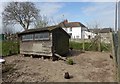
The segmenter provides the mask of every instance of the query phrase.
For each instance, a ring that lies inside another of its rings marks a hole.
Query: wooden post
[[[100,53],[101,50],[101,37],[99,33],[97,33],[96,42],[98,48],[97,49]]]
[[[118,31],[118,47],[117,54],[118,66],[118,80],[120,83],[120,28]]]
[[[98,51],[101,52],[101,37],[98,32]]]
[[[85,49],[85,34],[84,36],[85,32],[83,32],[82,42],[83,40],[82,45],[82,50],[84,53]]]
[[[85,51],[85,41],[83,37],[83,43],[82,48],[83,46],[83,51]]]
[[[114,59],[116,59],[115,56],[114,44],[113,39],[113,35],[110,34],[111,46],[112,44],[111,48],[112,46],[111,52]]]
[[[113,57],[113,62],[115,67],[116,73],[116,78],[118,78],[118,76],[117,72],[118,74],[117,65],[115,54],[115,50],[113,37],[113,33],[110,33],[110,37],[111,45],[112,49],[111,47],[111,53]],[[119,79],[114,79],[117,81]]]

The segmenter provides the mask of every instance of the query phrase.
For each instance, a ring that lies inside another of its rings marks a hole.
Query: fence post
[[[115,34],[114,33],[110,33],[110,37],[111,45],[111,53],[113,57],[114,60],[113,61],[115,67],[116,73],[115,72],[116,76],[116,80],[115,78],[116,82],[118,79],[118,73],[117,64],[117,60],[115,52],[115,47],[116,49],[114,42],[115,44],[115,40],[114,37],[115,39]]]
[[[98,50],[100,53],[101,49],[101,37],[99,33],[98,34]]]
[[[120,30],[119,28],[118,35],[118,47],[117,54],[118,66],[118,78],[120,83]]]
[[[83,51],[85,51],[85,39],[83,37],[83,43],[82,48],[83,46]]]

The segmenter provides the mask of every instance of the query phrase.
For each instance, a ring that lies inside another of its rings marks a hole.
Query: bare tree
[[[12,23],[12,24],[16,24],[16,23],[21,25],[24,29],[25,30],[27,30],[32,22],[38,17],[39,11],[35,6],[33,3],[29,2],[10,2],[6,8],[4,9],[3,16],[3,22],[7,24]]]
[[[95,21],[92,22],[92,24],[89,24],[87,21],[86,24],[88,28],[96,29],[100,28],[100,24],[101,26],[100,22],[95,20]]]
[[[10,34],[11,34],[15,33],[15,29],[14,29],[13,25],[7,25],[3,24],[2,27],[3,31],[2,29],[2,33],[7,34],[5,35]]]
[[[48,26],[49,20],[47,17],[48,16],[39,16],[34,23],[35,28],[40,28]]]

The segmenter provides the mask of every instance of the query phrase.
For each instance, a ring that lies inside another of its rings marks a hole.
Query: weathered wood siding
[[[53,46],[54,52],[56,52],[58,54],[63,55],[68,53],[69,49],[69,36],[67,35],[63,32],[64,30],[59,29],[55,29],[53,32]],[[60,31],[61,31],[61,32],[60,33]]]
[[[28,54],[41,55],[48,56],[52,56],[52,36],[51,35],[53,34],[50,34],[50,39],[49,40],[45,40],[41,41],[43,40],[39,41],[41,40],[35,41],[21,41],[20,44],[20,53],[23,54]]]
[[[61,28],[56,28],[48,31],[44,31],[44,33],[43,35],[47,35],[48,38],[44,38],[42,37],[41,39],[41,35],[43,32],[34,32],[33,34],[33,32],[26,34],[24,34],[20,35],[21,42],[20,43],[20,53],[23,54],[27,54],[40,55],[49,56],[53,56],[54,52],[60,55],[63,55],[68,53],[69,51],[69,38],[70,36]],[[34,36],[38,33],[39,33],[40,39],[35,39],[39,37]],[[50,34],[45,34],[45,32],[47,32]],[[29,35],[29,39],[28,37]],[[32,34],[34,35],[31,35]]]

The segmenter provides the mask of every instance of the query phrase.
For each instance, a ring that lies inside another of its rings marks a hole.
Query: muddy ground
[[[115,82],[116,80],[115,67],[113,61],[113,59],[110,59],[110,53],[104,52],[95,52],[87,51],[84,53],[80,53],[80,51],[73,51],[73,56],[68,57],[72,59],[73,59],[75,64],[71,65],[68,65],[65,61],[61,60],[57,61],[52,61],[48,59],[36,58],[26,57],[19,55],[9,56],[11,57],[5,57],[6,63],[7,64],[3,64],[3,68],[2,76],[3,82]],[[64,79],[64,73],[68,71],[71,77],[70,79]]]

